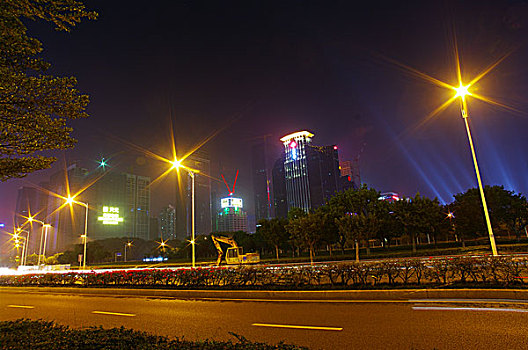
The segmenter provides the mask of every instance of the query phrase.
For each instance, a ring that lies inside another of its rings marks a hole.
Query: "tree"
[[[335,219],[336,227],[337,225],[339,236],[339,240],[343,254],[344,254],[344,247],[348,239],[352,239],[355,243],[356,257],[356,261],[359,261],[359,249],[358,245],[359,237],[359,233],[356,229],[356,226],[354,220],[351,215],[345,214],[344,216]]]
[[[331,207],[342,216],[349,215],[353,223],[354,230],[351,239],[357,240],[364,239],[366,242],[367,254],[370,254],[370,247],[369,242],[370,238],[377,235],[380,229],[380,213],[385,210],[384,202],[379,200],[380,192],[365,185],[358,189],[351,189],[337,194],[331,198],[328,204]]]
[[[32,172],[50,167],[57,158],[37,154],[41,151],[72,148],[77,141],[70,136],[72,129],[66,126],[67,119],[75,119],[87,117],[85,110],[89,101],[87,95],[83,95],[75,89],[76,81],[75,77],[59,77],[43,74],[51,66],[37,55],[42,52],[42,45],[37,39],[29,37],[22,19],[38,19],[53,23],[58,31],[68,31],[84,18],[95,19],[98,14],[86,10],[83,2],[75,0],[1,0],[0,6],[0,182],[16,177],[23,177]]]
[[[305,248],[309,249],[310,259],[311,264],[313,264],[314,251],[316,246],[322,239],[322,232],[321,228],[323,223],[322,215],[318,213],[312,213],[307,215],[299,217],[290,221],[287,225],[287,229],[293,240]]]
[[[485,186],[484,191],[488,206],[492,227],[494,231],[499,232],[504,226],[509,237],[513,232],[518,239],[528,220],[528,205],[525,197],[512,191],[505,190],[503,186]],[[487,230],[484,219],[483,209],[480,194],[477,188],[472,188],[463,193],[459,193],[454,196],[455,200],[452,206],[455,213],[455,222],[458,236],[464,237],[487,236]]]
[[[288,233],[285,226],[286,226],[287,222],[285,219],[279,218],[273,218],[269,220],[263,219],[258,221],[259,226],[256,231],[271,245],[276,248],[275,249],[277,261],[279,261],[279,247],[283,244],[288,241]]]
[[[412,242],[412,250],[414,254],[416,251],[416,240],[419,234],[431,230],[431,223],[428,214],[431,211],[435,204],[440,208],[437,199],[433,201],[428,198],[424,197],[417,193],[414,198],[404,198],[394,203],[394,215],[403,227],[405,232],[410,238]]]

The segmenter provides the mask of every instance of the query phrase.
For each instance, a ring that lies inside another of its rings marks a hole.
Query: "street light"
[[[31,216],[27,218],[27,222],[34,223],[32,222],[37,222],[41,224],[42,226],[41,233],[41,237],[39,247],[39,252],[38,257],[37,266],[40,266],[41,255],[45,256],[45,252],[46,248],[48,228],[52,226],[48,224],[46,224],[42,221],[35,218]]]
[[[177,169],[177,170],[181,168],[186,170],[191,178],[191,228],[192,234],[190,243],[192,247],[192,268],[196,267],[195,266],[195,174],[199,172],[198,170],[188,168],[181,164],[181,160],[175,158],[172,162],[172,169]]]
[[[69,204],[70,206],[74,203],[85,207],[86,211],[85,220],[84,230],[84,234],[82,235],[84,248],[83,249],[83,271],[86,267],[86,258],[87,236],[88,214],[89,208],[88,203],[78,202],[80,201],[75,200],[75,197],[67,196],[69,197],[65,198],[66,204]]]
[[[22,252],[19,265],[25,265],[25,257],[27,253],[27,243],[29,235],[29,231],[25,230],[21,230],[18,227],[13,235],[13,239],[15,240],[15,248],[17,248],[17,252],[18,254],[18,249],[20,246],[19,239],[24,239],[24,241],[22,247]],[[19,236],[21,232],[23,232],[28,233],[26,237]]]
[[[21,265],[26,265],[27,260],[27,256],[29,249],[29,243],[30,231],[19,228],[16,228],[15,233],[13,237],[15,240],[19,238],[20,233],[25,232],[26,234],[25,240],[25,244],[23,248],[21,259]]]
[[[483,188],[479,169],[477,161],[476,153],[474,147],[468,120],[469,115],[467,105],[466,96],[471,96],[472,94],[468,90],[471,84],[465,85],[462,84],[460,76],[459,77],[459,87],[452,87],[456,92],[455,98],[460,98],[460,103],[461,115],[464,121],[473,161],[478,184],[482,203],[487,227],[492,250],[493,256],[498,256],[497,248],[490,220],[489,213],[487,205]]]
[[[124,262],[126,262],[127,258],[127,247],[131,247],[133,242],[130,241],[126,243],[124,247]]]
[[[463,83],[458,49],[455,42],[456,75],[457,75],[458,86],[454,86],[417,70],[395,61],[392,62],[406,70],[415,77],[419,77],[440,87],[452,90],[456,93],[429,114],[424,122],[431,119],[432,117],[446,109],[455,100],[460,99],[460,106],[461,112],[465,125],[472,156],[480,194],[493,255],[497,256],[498,254],[485,197],[474,147],[468,120],[469,117],[466,97],[469,96],[516,113],[522,113],[518,110],[490,98],[470,90],[471,87],[483,78],[508,57],[511,52],[505,54],[492,64],[487,67],[467,84]]]

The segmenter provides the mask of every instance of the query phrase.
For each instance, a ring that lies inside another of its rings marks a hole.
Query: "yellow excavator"
[[[243,253],[243,248],[238,246],[235,240],[229,237],[211,235],[211,238],[215,246],[218,253],[218,258],[216,264],[218,267],[220,264],[222,259],[223,253],[220,243],[225,243],[231,246],[227,250],[225,259],[227,264],[230,265],[237,264],[235,265],[246,264],[255,264],[260,262],[260,255],[257,253]]]

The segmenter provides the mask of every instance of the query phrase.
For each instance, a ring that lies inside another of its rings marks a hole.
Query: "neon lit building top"
[[[233,197],[229,196],[231,197],[222,198],[221,201],[221,208],[243,208],[243,202],[241,198],[237,198]]]
[[[315,135],[307,131],[300,131],[298,132],[292,133],[281,138],[280,141],[282,142],[286,142],[291,140],[294,139],[302,138],[303,137],[307,138],[311,138]]]

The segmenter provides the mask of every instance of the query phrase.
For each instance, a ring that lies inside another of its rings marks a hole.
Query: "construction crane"
[[[220,266],[223,254],[223,251],[219,243],[225,243],[231,246],[227,250],[225,259],[227,264],[231,265],[236,264],[238,265],[243,264],[252,264],[260,262],[260,255],[257,253],[243,253],[243,248],[238,246],[235,240],[229,237],[211,235],[211,238],[216,248],[218,255],[216,265]]]

